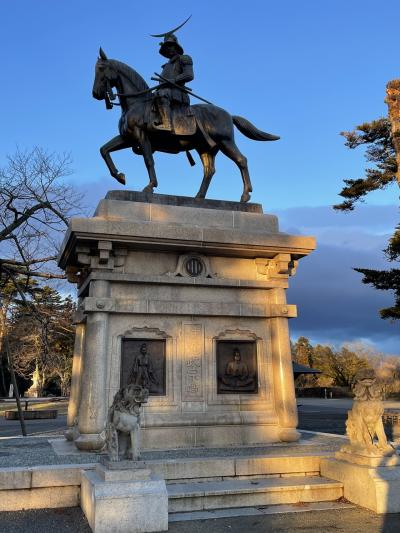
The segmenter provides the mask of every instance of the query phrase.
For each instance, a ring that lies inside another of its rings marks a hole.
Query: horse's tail
[[[238,116],[232,116],[233,121],[234,125],[238,128],[240,132],[250,139],[260,141],[270,141],[279,140],[280,138],[279,136],[273,135],[262,131],[258,129],[250,122],[246,119],[242,117]]]

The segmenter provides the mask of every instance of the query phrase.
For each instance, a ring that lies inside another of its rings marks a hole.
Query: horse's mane
[[[127,79],[131,81],[134,86],[140,91],[148,89],[148,86],[144,79],[132,68],[126,64],[114,59],[110,59],[109,62],[114,66],[116,70],[122,73]]]

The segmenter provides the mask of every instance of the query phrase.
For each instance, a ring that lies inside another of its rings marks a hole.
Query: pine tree
[[[10,343],[14,356],[14,366],[17,373],[29,379],[35,369],[39,372],[39,385],[42,389],[50,378],[56,378],[60,384],[62,395],[66,395],[71,375],[74,334],[74,329],[72,325],[72,316],[75,309],[75,305],[70,297],[63,298],[56,290],[48,286],[42,286],[32,291],[29,308],[24,301],[18,301],[11,321],[10,336]]]
[[[353,180],[349,179],[344,180],[345,185],[339,194],[345,200],[340,204],[335,205],[334,209],[344,211],[353,210],[356,202],[363,201],[368,193],[378,190],[383,190],[396,181],[400,186],[400,169],[398,163],[400,159],[400,80],[393,80],[387,84],[387,95],[386,102],[389,107],[389,117],[378,119],[358,126],[353,130],[340,133],[347,139],[345,145],[351,149],[361,146],[366,146],[365,156],[366,160],[374,165],[365,169],[365,177]],[[379,310],[381,318],[395,320],[400,318],[400,269],[394,268],[387,270],[377,270],[365,268],[354,268],[363,275],[362,283],[371,285],[378,290],[393,291],[394,295],[394,304],[390,307]],[[384,252],[389,261],[396,262],[400,260],[400,226],[397,226]]]

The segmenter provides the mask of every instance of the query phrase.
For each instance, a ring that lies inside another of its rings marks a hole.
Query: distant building
[[[292,362],[293,368],[294,380],[296,380],[300,375],[305,374],[319,374],[323,372],[320,370],[314,369],[309,367],[305,365],[302,365],[293,361]]]

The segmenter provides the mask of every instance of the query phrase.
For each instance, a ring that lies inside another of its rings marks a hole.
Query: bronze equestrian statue
[[[169,60],[163,67],[162,73],[155,78],[160,84],[151,88],[137,72],[124,63],[108,58],[101,48],[95,68],[95,78],[93,88],[93,97],[99,100],[105,100],[107,109],[112,108],[115,97],[112,90],[115,88],[120,101],[121,115],[119,122],[119,134],[101,147],[100,152],[111,174],[119,182],[125,185],[125,175],[117,170],[109,153],[130,147],[135,154],[142,155],[146,165],[150,182],[142,191],[151,193],[158,184],[154,164],[153,153],[157,151],[169,153],[186,152],[190,163],[195,164],[189,150],[196,150],[200,156],[204,169],[203,181],[195,198],[205,198],[211,179],[215,172],[215,157],[219,150],[236,163],[240,170],[243,182],[242,202],[249,201],[252,188],[246,158],[239,150],[234,141],[234,125],[243,134],[252,140],[265,141],[279,140],[279,137],[259,130],[243,117],[231,115],[225,110],[210,103],[190,106],[189,94],[194,94],[185,84],[194,79],[192,58],[184,53],[176,37],[172,32],[167,32],[160,47],[160,54]]]

